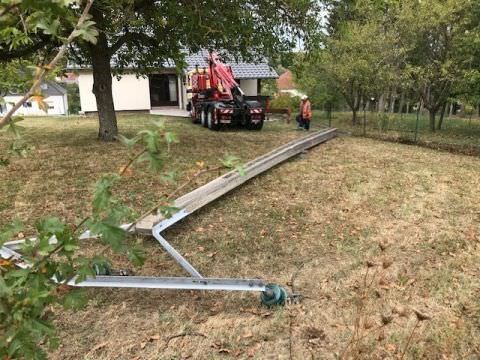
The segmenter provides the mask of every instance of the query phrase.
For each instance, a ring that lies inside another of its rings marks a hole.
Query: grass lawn
[[[474,155],[480,155],[480,118],[472,118],[448,117],[444,119],[443,129],[431,132],[429,126],[428,114],[419,115],[417,139],[417,144],[436,149],[443,149],[459,153]],[[334,112],[331,121],[332,126],[348,132],[354,135],[364,135],[364,131],[368,137],[384,139],[407,143],[415,143],[416,114],[379,114],[375,112],[366,112],[366,125],[364,130],[363,121],[363,113],[359,111],[358,115],[360,123],[358,126],[352,126],[351,122],[352,112]],[[320,124],[328,124],[327,114],[321,111],[315,111],[315,121]]]
[[[418,147],[357,137],[341,136],[271,170],[189,217],[166,232],[165,236],[207,277],[256,277],[282,284],[304,295],[303,302],[269,310],[260,306],[258,297],[248,293],[202,293],[185,291],[90,289],[91,302],[79,312],[51,309],[61,337],[61,347],[50,354],[52,359],[121,359],[304,358],[400,358],[408,342],[405,358],[474,358],[480,354],[480,166],[478,158]],[[26,124],[26,135],[37,148],[29,158],[14,161],[6,168],[0,168],[1,186],[0,210],[2,224],[18,216],[30,224],[41,215],[54,214],[74,221],[87,211],[93,182],[102,173],[115,170],[124,164],[125,150],[118,144],[102,144],[95,140],[95,121],[87,119],[29,119]],[[171,165],[187,173],[197,159],[213,163],[226,152],[248,160],[304,133],[292,131],[293,126],[269,122],[261,132],[232,131],[212,132],[184,121],[170,120],[167,125],[177,133],[180,141],[173,149]],[[155,175],[136,172],[121,184],[118,194],[139,211],[153,204],[157,195],[167,191]],[[143,268],[134,270],[138,275],[183,275],[151,238],[139,238],[149,256]],[[120,117],[121,132],[131,134],[147,125],[149,117]],[[131,267],[125,260],[89,240],[85,252],[109,254],[118,267]],[[416,310],[432,318],[417,323]],[[6,136],[1,134],[1,147],[5,151]],[[210,180],[202,177],[196,186]]]

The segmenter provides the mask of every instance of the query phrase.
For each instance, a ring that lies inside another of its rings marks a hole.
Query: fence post
[[[419,119],[420,107],[418,107],[417,112],[416,118],[415,131],[415,137],[414,141],[416,144],[417,140],[418,133]]]
[[[328,122],[329,128],[331,128],[332,116],[332,107],[330,103],[328,106],[327,117],[328,115]]]
[[[366,136],[366,108],[364,104],[363,111],[363,136]]]

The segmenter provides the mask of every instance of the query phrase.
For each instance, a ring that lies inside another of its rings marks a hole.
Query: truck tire
[[[261,122],[253,123],[250,121],[248,122],[246,127],[250,130],[254,130],[258,131],[262,129],[263,127],[264,121],[263,119],[259,121]]]
[[[205,110],[202,106],[200,109],[200,121],[202,125],[202,126],[207,127],[207,110]]]
[[[196,124],[200,122],[197,110],[192,104],[190,101],[187,105],[186,109],[189,113],[192,121],[192,123]]]
[[[207,124],[209,129],[212,130],[219,130],[219,124],[215,122],[215,108],[213,107],[207,111]]]

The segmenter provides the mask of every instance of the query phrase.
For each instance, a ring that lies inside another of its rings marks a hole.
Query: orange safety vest
[[[309,100],[307,100],[301,102],[300,111],[302,118],[310,120],[312,116],[311,105]]]

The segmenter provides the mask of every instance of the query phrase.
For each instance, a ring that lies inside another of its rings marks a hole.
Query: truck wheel
[[[215,112],[215,108],[211,108],[208,112],[207,110],[207,118],[208,128],[211,130],[219,130],[219,124],[217,123],[215,123],[215,116],[216,116]]]
[[[201,108],[200,109],[200,120],[201,124],[205,127],[207,127],[207,111],[205,109]]]
[[[250,120],[247,125],[247,129],[252,130],[260,131],[263,127],[264,121],[263,119],[259,121],[261,122],[253,123]]]
[[[196,124],[200,122],[199,119],[197,110],[190,102],[187,106],[187,111],[189,111],[191,117],[192,123]]]

